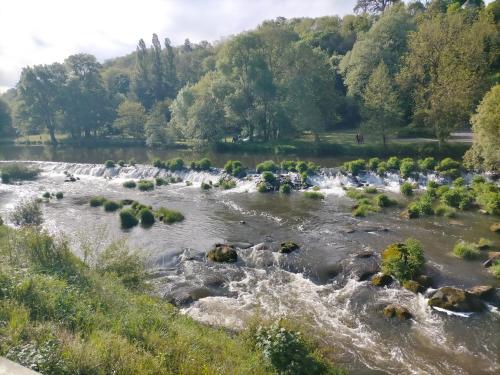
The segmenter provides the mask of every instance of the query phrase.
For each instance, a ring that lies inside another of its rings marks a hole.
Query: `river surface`
[[[159,293],[180,305],[183,312],[202,322],[237,329],[257,315],[268,318],[288,317],[299,320],[317,334],[336,362],[355,374],[498,374],[500,370],[500,314],[493,305],[485,314],[450,315],[428,308],[426,296],[414,294],[395,285],[383,288],[373,287],[367,280],[360,280],[360,274],[373,266],[374,258],[389,244],[412,236],[423,242],[429,274],[433,276],[436,286],[450,285],[460,287],[499,283],[476,261],[467,262],[456,258],[450,253],[457,240],[475,241],[483,237],[498,241],[488,229],[494,218],[471,212],[462,213],[454,220],[434,217],[410,220],[400,219],[401,206],[364,218],[352,218],[351,212],[352,201],[344,196],[342,186],[352,184],[351,180],[334,169],[325,169],[310,181],[327,195],[323,201],[308,200],[299,191],[286,196],[276,193],[263,194],[256,192],[254,179],[240,180],[236,189],[201,191],[200,182],[216,182],[221,175],[218,169],[207,172],[184,171],[173,174],[193,184],[188,186],[183,182],[163,186],[149,192],[126,189],[121,184],[128,179],[150,178],[167,173],[147,165],[106,169],[100,164],[53,162],[31,162],[43,171],[37,180],[19,185],[0,184],[0,214],[4,217],[22,198],[41,197],[44,192],[64,191],[64,199],[43,203],[45,226],[51,232],[67,235],[81,255],[84,250],[100,251],[112,241],[122,239],[144,256],[155,275],[153,281]],[[121,230],[117,213],[105,213],[103,209],[89,207],[89,199],[97,194],[110,199],[134,199],[157,208],[163,206],[181,211],[186,218],[183,222],[170,225],[159,223],[148,229],[138,226],[128,231]],[[216,264],[206,261],[204,254],[214,243],[227,242],[264,243],[273,250],[285,239],[301,244],[301,249],[287,255],[240,245],[237,264]],[[382,180],[375,176],[366,176],[366,181],[378,187],[405,204],[405,199],[398,194],[399,180],[395,175]],[[381,311],[389,303],[399,303],[409,308],[414,318],[405,322],[385,319]],[[360,252],[373,251],[375,256],[368,259],[356,257]],[[75,182],[66,182],[66,172],[80,178]]]

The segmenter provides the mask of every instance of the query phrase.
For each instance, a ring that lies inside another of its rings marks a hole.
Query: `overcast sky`
[[[82,1],[60,0],[0,0],[0,93],[15,85],[23,66],[44,63],[61,62],[69,55],[80,52],[95,54],[100,61],[128,53],[135,49],[138,39],[143,38],[149,42],[152,34],[156,32],[161,40],[168,36],[176,45],[182,43],[186,37],[195,42],[202,40],[214,41],[222,37],[253,28],[265,19],[271,19],[282,16],[287,18],[305,16],[311,17],[336,14],[343,15],[352,11],[355,0],[141,0],[88,0]]]

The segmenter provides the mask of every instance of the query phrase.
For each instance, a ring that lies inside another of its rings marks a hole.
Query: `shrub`
[[[404,182],[400,187],[400,191],[403,195],[408,196],[414,195],[413,194],[413,184],[412,184],[409,182]]]
[[[453,207],[462,209],[467,209],[471,204],[473,199],[470,193],[466,189],[462,188],[455,188],[447,191],[442,194],[440,198],[441,203]]]
[[[21,164],[13,164],[9,165],[2,166],[1,170],[1,174],[2,182],[6,184],[10,183],[13,181],[34,180],[39,175],[40,171],[39,169],[30,168]]]
[[[237,185],[235,180],[229,177],[221,177],[218,182],[217,184],[220,188],[224,190],[228,190],[236,187],[236,185]]]
[[[477,248],[480,250],[486,250],[492,248],[493,244],[493,241],[490,240],[485,238],[480,238],[480,239],[477,244]]]
[[[135,161],[137,160],[133,158],[129,160],[128,164],[131,166],[135,166],[137,162]]]
[[[296,165],[297,167],[297,162],[290,160],[286,160],[288,161],[283,161],[281,164],[281,169],[285,171],[296,172],[297,172]]]
[[[403,243],[394,243],[387,247],[382,253],[382,269],[383,273],[391,275],[399,281],[402,282],[414,279],[423,269],[425,262],[422,245],[417,239],[409,238]]]
[[[164,169],[166,168],[166,163],[160,159],[154,159],[152,165],[157,168]]]
[[[418,166],[421,171],[425,172],[434,170],[437,164],[435,159],[432,157],[427,157],[424,159],[422,159],[418,161]]]
[[[476,245],[477,244],[469,243],[464,241],[460,241],[454,246],[453,250],[453,254],[458,257],[465,259],[469,259],[468,260],[477,258],[480,254],[480,252]]]
[[[387,161],[387,168],[390,170],[398,170],[400,166],[400,161],[397,157],[393,156],[394,157],[390,157]]]
[[[290,184],[286,183],[281,185],[279,191],[283,194],[290,194],[292,192],[292,188]]]
[[[297,161],[296,166],[297,172],[302,174],[303,173],[307,173],[308,169],[308,166],[306,162],[302,161]]]
[[[180,158],[175,158],[166,162],[166,168],[170,170],[171,171],[179,171],[183,169],[184,167],[184,161]]]
[[[225,164],[224,169],[227,173],[233,176],[238,178],[242,178],[246,176],[246,173],[243,167],[241,162],[236,160],[237,161],[235,161],[230,160]]]
[[[500,260],[498,260],[491,266],[490,271],[497,279],[500,279]]]
[[[161,186],[168,185],[168,181],[167,180],[160,177],[156,177],[158,178],[155,178],[155,182],[156,186]]]
[[[155,216],[161,221],[165,223],[171,224],[177,222],[183,221],[185,219],[184,218],[183,214],[178,211],[172,210],[165,208],[162,207],[155,212]]]
[[[122,228],[127,229],[131,228],[137,225],[138,225],[138,219],[136,218],[134,210],[130,208],[125,208],[127,209],[122,209],[119,214]]]
[[[138,185],[138,189],[141,191],[149,191],[154,190],[155,185],[154,185],[153,181],[147,180],[140,180],[137,185]]]
[[[401,160],[400,165],[400,175],[404,178],[408,178],[411,174],[417,170],[417,167],[413,159],[409,158],[405,158]]]
[[[155,220],[155,218],[153,212],[148,208],[143,208],[138,212],[138,217],[140,221],[143,226],[150,226],[154,224]]]
[[[136,188],[137,185],[135,181],[131,180],[130,181],[126,181],[123,183],[123,187],[126,188],[131,189]]]
[[[385,162],[380,162],[377,168],[377,174],[382,175],[384,175],[387,171],[388,170],[387,163]]]
[[[368,194],[374,194],[378,193],[378,191],[376,187],[368,186],[363,189],[364,192]]]
[[[260,173],[267,171],[270,172],[275,172],[280,168],[272,160],[268,160],[258,164],[256,167],[257,172]]]
[[[377,206],[382,207],[387,207],[392,206],[397,204],[397,202],[386,195],[384,194],[380,194],[376,196],[375,195],[374,201]]]
[[[202,182],[201,185],[201,190],[210,190],[212,187],[212,185],[204,182]]]
[[[448,169],[450,170],[445,170],[440,172],[440,175],[444,177],[447,177],[451,179],[455,179],[459,177],[460,177],[460,170],[456,169]]]
[[[50,192],[45,192],[42,196],[43,198],[50,199],[51,197],[51,196]]]
[[[376,212],[377,210],[371,203],[363,202],[357,205],[356,205],[352,213],[354,217],[364,217],[368,215],[368,214],[372,212]]]
[[[63,192],[57,192],[55,196],[57,200],[58,199],[63,199],[64,195]]]
[[[365,161],[362,159],[357,159],[343,164],[343,169],[349,172],[353,175],[355,176],[357,175],[364,170],[365,170]]]
[[[107,212],[114,212],[121,208],[121,204],[119,202],[108,200],[107,199],[104,203],[104,210]]]
[[[107,168],[111,168],[115,167],[115,162],[112,160],[107,160],[106,162],[105,160],[104,166]]]
[[[369,170],[373,171],[377,171],[378,168],[381,162],[382,161],[378,158],[376,157],[374,158],[370,158],[368,161],[367,166]]]
[[[261,180],[273,186],[275,186],[277,181],[275,176],[272,172],[266,171],[264,172],[263,172],[261,176]]]
[[[204,158],[202,159],[197,161],[193,161],[191,164],[191,168],[195,170],[201,170],[205,171],[210,170],[211,166],[211,162],[208,158]]]
[[[436,193],[438,197],[440,197],[451,189],[450,188],[448,185],[441,185],[443,186],[439,186],[436,190]]]
[[[440,161],[440,163],[436,166],[436,170],[440,172],[452,170],[456,170],[460,169],[460,163],[448,157]]]
[[[443,204],[441,204],[437,206],[434,211],[435,215],[439,216],[443,216],[449,218],[457,217],[456,216],[456,210],[453,208]]]
[[[40,226],[43,222],[43,214],[40,205],[37,201],[33,200],[28,200],[19,202],[10,214],[10,220],[17,226],[27,227],[30,226]]]
[[[465,184],[465,179],[463,177],[460,177],[456,178],[453,182],[453,186],[456,187],[463,187]]]
[[[124,160],[120,160],[119,159],[118,164],[120,167],[124,167],[125,165],[125,161]]]
[[[309,198],[307,199],[318,200],[322,200],[325,198],[324,194],[318,192],[312,191],[307,191],[305,192],[304,193],[304,197]]]
[[[346,191],[346,195],[350,198],[356,200],[362,199],[367,197],[365,193],[362,191],[358,190],[354,188],[350,188]]]
[[[127,206],[131,205],[136,201],[129,199],[124,199],[120,201],[120,204],[123,206]]]
[[[106,200],[104,197],[100,196],[95,196],[90,199],[90,203],[89,201],[91,207],[98,207],[103,205]]]
[[[500,215],[500,192],[497,192],[484,190],[477,193],[476,197],[476,201],[480,208],[487,212],[488,214],[493,215]]]
[[[265,193],[269,191],[268,185],[264,182],[259,182],[257,185],[257,191],[261,193]]]

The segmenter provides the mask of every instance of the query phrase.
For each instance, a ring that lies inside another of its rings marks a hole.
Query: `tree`
[[[143,39],[140,39],[136,51],[136,63],[133,81],[133,92],[141,104],[147,109],[151,108],[154,102],[154,94],[151,87],[151,83],[148,59],[149,59],[149,52]]]
[[[11,125],[12,124],[11,111],[7,103],[1,99],[0,100],[0,134],[4,131],[6,131]]]
[[[387,67],[382,61],[372,74],[363,94],[364,109],[363,110],[364,126],[369,132],[381,137],[385,148],[388,135],[395,134],[402,121],[402,112],[393,80],[390,76]]]
[[[410,93],[413,102],[411,103],[413,124],[432,128],[442,144],[454,129],[468,124],[470,114],[488,87],[488,73],[498,50],[497,33],[490,14],[483,13],[471,19],[470,14],[465,11],[430,14],[421,21],[416,32],[409,36],[409,49],[403,61],[403,67],[397,79],[405,91]]]
[[[145,124],[147,120],[146,111],[144,107],[140,103],[128,100],[126,100],[120,104],[117,110],[117,117],[114,122],[114,125],[125,135],[140,139],[144,139],[144,134]]]
[[[353,10],[356,13],[373,13],[375,14],[384,12],[388,7],[396,3],[400,2],[400,0],[358,0]]]
[[[474,139],[472,147],[465,155],[465,161],[472,167],[481,170],[500,172],[500,84],[497,84],[487,93],[478,107],[475,115],[473,115],[471,120]]]
[[[145,125],[146,144],[150,147],[166,145],[172,143],[176,137],[174,129],[168,126],[169,119],[170,115],[169,107],[172,101],[168,100],[163,102],[158,102],[151,111],[147,117]]]
[[[57,115],[62,107],[62,101],[64,94],[64,86],[67,79],[67,73],[65,67],[61,64],[55,63],[50,65],[39,65],[32,67],[27,67],[22,70],[20,80],[17,86],[21,102],[20,105],[22,109],[20,113],[25,121],[48,129],[52,145],[58,144],[55,134],[57,123]]]

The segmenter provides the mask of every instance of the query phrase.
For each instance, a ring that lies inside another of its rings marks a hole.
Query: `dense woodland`
[[[340,129],[357,128],[375,136],[383,144],[406,128],[431,133],[441,142],[445,142],[453,130],[470,128],[472,119],[476,143],[468,158],[475,166],[498,170],[500,165],[499,136],[499,38],[500,0],[485,6],[482,1],[444,0],[405,3],[391,0],[359,0],[352,15],[289,19],[281,18],[264,22],[255,29],[212,44],[206,41],[195,44],[186,39],[182,46],[173,46],[168,38],[162,41],[154,33],[150,46],[141,38],[134,53],[100,64],[94,56],[82,53],[70,56],[62,63],[24,67],[16,87],[4,94],[0,103],[0,127],[22,134],[48,133],[53,144],[58,142],[58,135],[63,134],[73,139],[114,136],[140,140],[151,146],[164,146],[183,139],[202,146],[215,144],[228,137],[253,141],[274,141],[293,138],[305,131],[311,132],[319,142],[324,132]],[[483,98],[489,108],[477,109]]]

